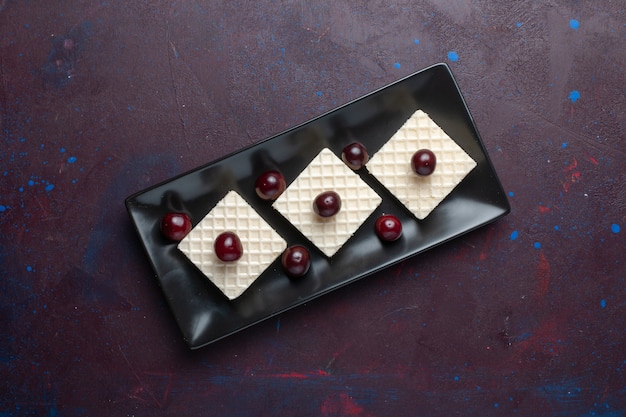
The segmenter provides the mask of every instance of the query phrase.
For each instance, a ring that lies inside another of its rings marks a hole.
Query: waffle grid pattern
[[[206,215],[178,245],[179,249],[226,295],[232,300],[242,294],[252,283],[286,248],[286,241],[235,191],[231,191]],[[241,258],[237,262],[226,263],[219,260],[214,253],[213,243],[215,238],[224,231],[231,231],[237,234],[241,240],[244,252]]]
[[[376,154],[371,157],[366,168],[407,207],[419,220],[427,217],[463,179],[476,165],[475,161],[468,155],[425,113],[418,109],[409,119]],[[429,149],[436,155],[437,161],[436,169],[430,176],[420,177],[411,170],[411,157],[418,149]]]
[[[274,203],[274,208],[278,211],[329,257],[335,254],[354,233],[382,201],[381,197],[373,190],[339,158],[326,147],[321,151]],[[326,219],[322,219],[313,212],[312,205],[316,196],[325,191],[335,191],[340,195],[342,202],[341,210],[333,217]]]

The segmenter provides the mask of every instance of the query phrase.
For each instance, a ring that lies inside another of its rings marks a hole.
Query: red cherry
[[[275,200],[279,195],[283,193],[286,188],[286,182],[284,176],[279,172],[274,170],[270,170],[263,173],[256,179],[255,186],[255,191],[259,197],[265,200]]]
[[[239,260],[243,254],[243,247],[239,238],[234,232],[223,232],[215,238],[214,247],[216,256],[223,262],[231,262]]]
[[[380,239],[384,241],[391,242],[399,239],[402,234],[402,224],[400,220],[395,216],[390,214],[386,214],[380,216],[376,221],[375,226],[375,230]]]
[[[180,241],[189,233],[192,227],[191,220],[187,214],[170,212],[170,213],[165,214],[161,220],[160,229],[164,236],[173,241]]]
[[[301,277],[307,273],[310,267],[310,255],[308,251],[304,246],[299,245],[295,245],[286,249],[281,256],[281,263],[288,276],[296,278]]]
[[[430,175],[434,172],[436,165],[436,158],[435,154],[431,151],[427,149],[421,149],[414,153],[411,160],[411,165],[414,172],[419,175],[424,176]]]
[[[341,207],[341,198],[336,192],[332,191],[326,191],[319,194],[315,199],[313,205],[313,209],[315,213],[321,217],[327,218],[333,216],[338,213]]]
[[[355,142],[348,145],[343,149],[342,154],[342,159],[347,166],[353,170],[357,170],[363,167],[369,160],[369,156],[366,148],[360,143]]]

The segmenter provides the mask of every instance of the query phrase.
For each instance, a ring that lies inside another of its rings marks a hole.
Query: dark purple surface
[[[0,95],[2,147],[0,151],[0,416],[188,415],[387,416],[511,415],[620,416],[626,412],[625,172],[626,92],[626,9],[621,2],[518,1],[494,2],[368,2],[361,7],[347,2],[144,2],[0,1]],[[512,213],[498,222],[199,351],[189,351],[182,340],[124,209],[125,196],[256,142],[439,61],[449,62],[512,204]]]

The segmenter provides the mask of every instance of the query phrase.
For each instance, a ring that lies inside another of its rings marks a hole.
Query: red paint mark
[[[578,165],[577,159],[574,156],[572,163],[564,169],[564,172],[568,172],[574,170]]]
[[[267,375],[268,377],[286,379],[308,379],[314,377],[327,377],[332,375],[322,369],[309,373],[291,372]]]
[[[540,205],[539,208],[539,212],[542,214],[548,213],[552,210],[548,207]]]
[[[321,405],[321,410],[322,416],[329,417],[367,417],[372,415],[365,413],[363,408],[356,403],[347,393],[341,393],[338,395],[332,395],[326,398]]]
[[[488,249],[494,230],[493,228],[489,230],[482,248],[479,258],[481,261],[487,259],[488,255]]]
[[[508,363],[514,363],[520,365],[527,370],[538,366],[543,367],[549,358],[558,357],[567,345],[566,337],[568,326],[563,324],[568,320],[563,317],[555,317],[551,316],[541,321],[538,325],[527,338],[518,341],[511,346],[515,349],[514,358]]]
[[[563,169],[565,173],[570,173],[566,177],[562,184],[564,191],[568,192],[572,184],[579,182],[581,178],[581,174],[580,171],[574,171],[578,166],[578,161],[574,157],[572,163]]]
[[[543,297],[547,294],[550,284],[550,264],[545,256],[542,251],[539,256],[539,261],[536,268],[536,274],[538,281],[538,291],[540,296]]]
[[[599,165],[599,163],[595,158],[590,155],[586,155],[588,160],[593,164],[595,165]]]
[[[536,348],[548,356],[557,356],[562,350],[562,344],[561,333],[562,324],[555,319],[543,322],[535,331],[533,337],[531,337],[532,342],[534,342]]]
[[[562,182],[562,186],[564,191],[567,192],[569,191],[571,184],[570,184],[566,182]]]

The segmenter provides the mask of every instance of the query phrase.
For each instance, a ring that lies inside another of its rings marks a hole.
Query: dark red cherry
[[[241,258],[243,254],[243,247],[239,238],[234,232],[223,232],[215,238],[214,246],[214,250],[217,257],[224,262],[234,262]]]
[[[192,227],[191,219],[187,214],[170,212],[170,213],[165,214],[161,220],[160,229],[164,236],[173,241],[180,241],[189,233]]]
[[[313,209],[315,213],[321,217],[327,218],[333,216],[338,213],[341,208],[341,198],[336,192],[332,191],[326,191],[319,194],[315,199],[313,203]]]
[[[282,194],[286,188],[286,182],[284,176],[279,172],[274,170],[270,170],[263,173],[256,179],[255,186],[255,191],[259,197],[265,200],[274,200]]]
[[[366,148],[360,143],[355,142],[348,145],[343,149],[342,154],[342,159],[347,166],[353,170],[357,170],[363,167],[369,160],[369,156]]]
[[[435,154],[431,151],[427,149],[421,149],[414,153],[411,160],[411,164],[413,171],[419,175],[424,176],[430,175],[434,172],[436,165],[436,158]]]
[[[384,241],[391,242],[399,239],[402,234],[402,225],[400,220],[395,216],[390,214],[386,214],[380,216],[376,221],[375,225],[375,229],[376,233],[380,239]]]
[[[304,246],[299,245],[295,245],[286,249],[281,256],[281,262],[283,267],[288,276],[296,278],[301,277],[307,273],[310,267],[310,255],[308,251]]]

